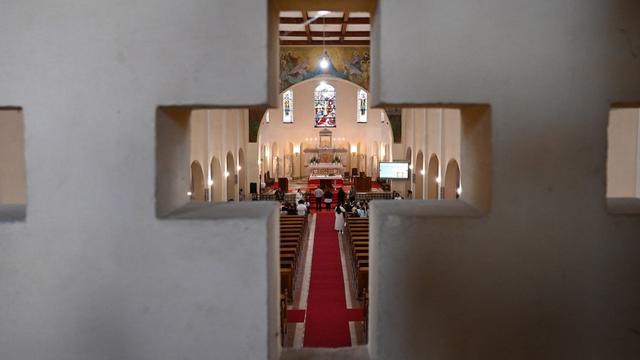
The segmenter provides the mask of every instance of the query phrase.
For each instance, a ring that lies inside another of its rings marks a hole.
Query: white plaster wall
[[[248,109],[202,109],[193,111],[191,117],[191,162],[198,161],[203,167],[205,182],[205,188],[208,188],[208,179],[213,181],[214,192],[220,192],[226,196],[220,201],[227,201],[227,184],[223,174],[221,182],[211,171],[211,162],[214,157],[220,160],[221,170],[224,175],[226,161],[228,152],[233,155],[234,163],[230,167],[237,174],[248,171],[247,161],[248,145]],[[239,189],[243,189],[246,195],[248,191],[248,177],[240,178],[232,191],[236,194],[232,197],[237,201]],[[245,163],[238,172],[237,168],[240,164],[239,154],[241,148],[245,155]],[[217,189],[218,185],[222,189]]]
[[[24,150],[24,126],[21,112],[16,109],[0,109],[0,204],[26,204],[26,180]]]
[[[419,152],[423,153],[423,167],[426,175],[421,175],[418,170],[415,175],[424,177],[423,186],[424,199],[427,197],[427,174],[430,156],[435,154],[439,160],[439,165],[443,183],[447,164],[452,160],[456,160],[462,172],[463,165],[460,158],[461,140],[461,113],[459,109],[440,108],[436,107],[403,109],[402,118],[402,124],[405,135],[402,140],[404,148],[411,147],[414,166]],[[416,182],[412,180],[411,186],[415,193]]]
[[[282,160],[287,153],[288,142],[309,147],[318,147],[318,132],[323,129],[314,128],[314,90],[321,81],[325,81],[336,88],[336,128],[328,128],[333,133],[334,145],[346,148],[351,144],[362,143],[362,149],[357,155],[365,154],[369,165],[374,154],[372,146],[375,141],[378,145],[377,154],[380,155],[380,143],[389,144],[393,142],[392,133],[386,114],[383,110],[368,108],[368,123],[357,123],[356,119],[357,103],[357,92],[361,88],[350,82],[341,79],[318,77],[292,86],[294,105],[294,123],[283,123],[281,97],[278,109],[268,109],[270,123],[266,123],[266,113],[261,122],[258,140],[258,145],[278,143],[277,153],[271,153],[271,161],[276,154]],[[301,158],[297,158],[294,168],[295,176],[304,176],[309,174],[305,167],[312,155],[306,155],[302,151]],[[350,154],[343,154],[343,163],[347,169],[351,167],[352,158]],[[272,163],[264,169],[273,169]],[[381,113],[385,121],[381,122]],[[367,166],[367,173],[372,170]],[[301,165],[304,170],[300,173]]]
[[[370,353],[374,359],[632,359],[640,357],[640,281],[640,216],[612,216],[605,211],[605,191],[608,111],[611,101],[638,102],[640,77],[640,4],[636,1],[552,1],[490,0],[479,2],[440,0],[406,0],[401,3],[381,0],[374,28],[380,47],[373,51],[373,84],[380,84],[378,101],[391,104],[477,103],[491,105],[493,158],[491,212],[479,218],[437,216],[463,212],[444,201],[437,204],[377,202],[372,205],[371,274],[371,302]]]
[[[615,109],[611,110],[608,131],[607,183],[607,197],[614,198],[636,198],[640,197],[640,193],[638,193],[638,166],[640,159],[640,147],[638,137],[640,133],[640,109],[626,108],[624,109]]]
[[[3,360],[42,359],[264,359],[277,356],[277,318],[268,312],[268,303],[277,307],[277,286],[273,254],[268,259],[268,249],[275,249],[273,205],[250,204],[231,215],[238,218],[213,221],[181,220],[157,220],[155,210],[155,135],[156,107],[164,105],[199,104],[235,106],[267,103],[267,74],[266,1],[195,0],[175,1],[159,0],[86,2],[65,0],[55,2],[2,0],[0,4],[0,105],[24,108],[27,171],[28,215],[26,221],[0,225],[0,356]]]

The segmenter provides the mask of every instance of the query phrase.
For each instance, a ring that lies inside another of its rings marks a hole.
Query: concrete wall
[[[192,0],[183,1],[85,2],[64,0],[51,3],[28,1],[0,3],[0,96],[0,106],[21,106],[24,110],[27,173],[28,214],[25,222],[0,224],[0,357],[4,360],[41,359],[261,359],[277,357],[277,318],[268,308],[277,309],[277,281],[273,251],[275,243],[275,207],[269,204],[238,204],[235,212],[224,203],[217,212],[204,214],[220,220],[160,220],[156,218],[155,154],[156,142],[156,110],[158,106],[198,104],[236,106],[267,103],[267,5],[265,1]],[[183,175],[188,180],[188,157]]]
[[[16,109],[0,109],[0,204],[26,204],[26,180],[24,150],[24,125],[21,111]]]
[[[374,202],[372,207],[370,352],[375,359],[580,359],[631,359],[640,357],[640,281],[640,216],[611,216],[605,209],[605,194],[608,111],[612,101],[639,102],[640,4],[636,1],[582,1],[578,3],[556,1],[490,0],[479,2],[441,0],[380,2],[374,33],[380,46],[372,51],[377,100],[388,104],[491,104],[493,154],[491,211],[480,218],[458,217],[466,208],[445,203],[413,202],[405,212],[394,202]]]
[[[110,2],[60,1],[53,3],[29,0],[2,4],[0,20],[0,105],[24,107],[29,204],[27,221],[0,225],[0,358],[5,359],[257,359],[277,356],[275,249],[277,236],[275,208],[269,204],[226,204],[183,212],[183,217],[219,220],[157,220],[155,212],[155,124],[157,106],[198,104],[237,106],[267,103],[266,1],[211,0]],[[610,101],[639,102],[640,4],[631,0],[586,0],[579,3],[508,0],[474,2],[443,0],[407,0],[402,3],[381,0],[374,27],[373,94],[383,103],[478,103],[492,106],[493,178],[490,213],[468,219],[464,202],[374,202],[372,210],[370,354],[377,359],[421,358],[634,359],[639,357],[640,298],[639,217],[608,215],[605,210],[606,127]]]

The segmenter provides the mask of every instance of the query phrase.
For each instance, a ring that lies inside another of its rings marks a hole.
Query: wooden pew
[[[297,265],[303,244],[304,237],[306,230],[307,219],[306,216],[292,215],[280,215],[280,263],[281,285],[281,293],[285,295],[286,302],[291,302],[293,298],[295,282],[298,267]]]

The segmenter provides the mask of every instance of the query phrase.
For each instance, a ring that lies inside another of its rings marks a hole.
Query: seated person
[[[290,215],[297,215],[298,213],[298,212],[295,206],[292,205],[294,204],[287,203],[287,214]]]

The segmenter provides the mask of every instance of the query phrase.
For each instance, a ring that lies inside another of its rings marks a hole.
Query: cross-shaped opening
[[[24,145],[25,141],[24,132],[23,112],[21,108],[0,108],[0,222],[23,221],[26,217],[26,204],[27,200],[26,191],[26,173]]]
[[[619,214],[640,214],[640,104],[615,104],[611,109],[609,114],[608,135],[607,170],[607,184],[606,188],[607,208],[610,213]]]
[[[272,95],[270,106],[225,107],[209,106],[164,106],[157,109],[156,187],[157,213],[160,218],[179,219],[245,217],[244,211],[257,201],[275,201],[281,212],[277,227],[279,238],[277,266],[271,275],[279,284],[273,293],[280,293],[279,317],[274,323],[281,347],[297,349],[305,347],[347,347],[367,344],[369,302],[375,304],[375,295],[369,296],[370,277],[376,276],[375,263],[369,264],[369,245],[375,234],[370,233],[369,212],[383,201],[399,214],[414,216],[479,216],[489,212],[491,195],[491,134],[490,109],[489,105],[445,103],[371,106],[371,25],[375,20],[372,3],[367,1],[322,7],[312,2],[273,1],[270,26]]]

